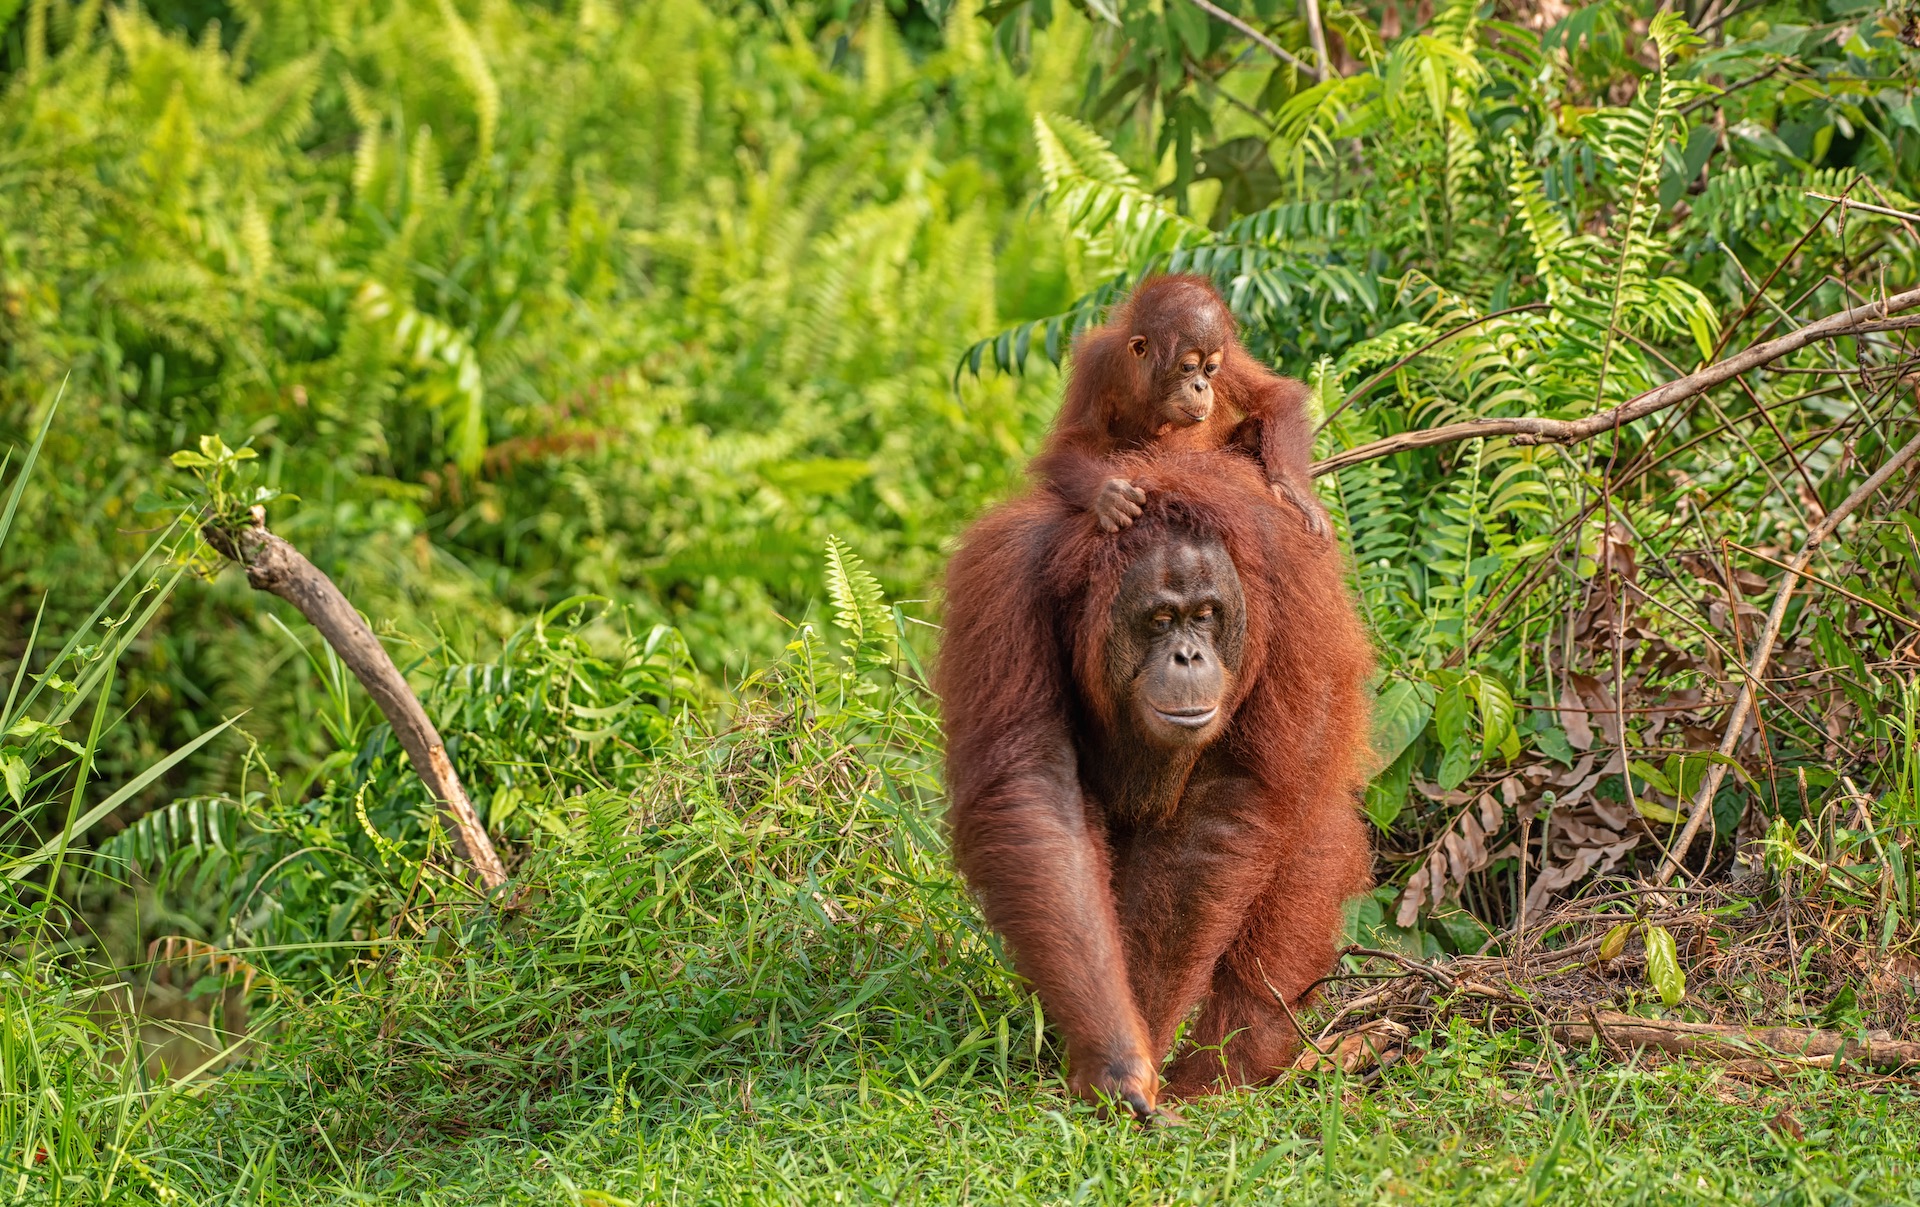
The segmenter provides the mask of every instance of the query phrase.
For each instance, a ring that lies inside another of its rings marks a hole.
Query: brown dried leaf
[[[1318,1049],[1307,1046],[1296,1059],[1293,1068],[1305,1071],[1326,1071],[1336,1068],[1345,1073],[1353,1073],[1377,1063],[1384,1063],[1395,1054],[1410,1032],[1406,1026],[1392,1019],[1380,1018],[1368,1022],[1338,1037],[1330,1047],[1323,1042]]]
[[[1419,910],[1428,886],[1428,871],[1426,866],[1422,866],[1410,878],[1398,902],[1395,920],[1397,925],[1402,928],[1410,928],[1417,922]]]
[[[1619,717],[1616,711],[1616,701],[1609,686],[1596,677],[1572,673],[1568,679],[1578,690],[1581,698],[1588,707],[1587,720],[1590,726],[1597,726],[1606,744],[1618,746],[1620,740]]]
[[[1595,754],[1589,753],[1579,757],[1572,768],[1561,770],[1557,769],[1551,780],[1556,787],[1564,788],[1578,783],[1589,775],[1596,758]]]
[[[1571,745],[1578,750],[1587,750],[1593,745],[1594,735],[1588,722],[1583,703],[1573,684],[1569,682],[1563,686],[1558,715]]]
[[[1448,830],[1441,838],[1441,849],[1445,851],[1448,862],[1448,878],[1455,883],[1463,882],[1473,869],[1471,863],[1473,848],[1469,847],[1467,838],[1456,828]],[[1471,839],[1477,840],[1481,838],[1476,829]],[[1480,852],[1485,853],[1482,845]]]
[[[1602,528],[1596,552],[1596,560],[1611,571],[1620,574],[1630,582],[1637,578],[1636,556],[1630,535],[1625,525],[1615,522],[1609,522]]]
[[[1698,550],[1690,550],[1680,554],[1678,560],[1683,567],[1697,577],[1713,585],[1715,589],[1724,592],[1724,580],[1722,567],[1717,558]]]

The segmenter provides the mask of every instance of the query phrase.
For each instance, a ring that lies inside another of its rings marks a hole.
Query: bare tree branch
[[[1843,520],[1867,501],[1905,465],[1920,453],[1920,436],[1897,451],[1809,533],[1800,551],[1786,565],[1780,586],[1746,672],[1746,678],[1734,702],[1718,753],[1730,758],[1745,729],[1754,704],[1756,685],[1763,680],[1782,628],[1789,603],[1799,579],[1821,544],[1836,531]],[[1655,877],[1656,882],[1668,880],[1677,870],[1705,818],[1711,815],[1712,803],[1727,771],[1724,762],[1711,764],[1692,804],[1688,819]]]
[[[1920,215],[1912,212],[1854,201],[1846,198],[1834,197],[1816,192],[1808,191],[1805,195],[1819,200],[1831,202],[1848,208],[1870,213],[1897,218],[1903,220],[1920,221]]]
[[[1309,34],[1309,38],[1317,60],[1316,81],[1324,83],[1329,77],[1332,71],[1318,0],[1301,0]]]
[[[1402,452],[1478,438],[1508,436],[1520,444],[1571,443],[1587,440],[1672,406],[1819,341],[1918,327],[1920,316],[1887,317],[1920,304],[1920,287],[1828,316],[1781,337],[1751,347],[1738,354],[1654,388],[1614,408],[1572,421],[1530,417],[1480,419],[1403,433],[1345,450],[1314,464],[1312,473],[1317,477],[1354,465]]]
[[[474,868],[488,891],[506,882],[506,872],[447,755],[440,736],[382,644],[334,583],[287,541],[266,529],[262,510],[254,508],[254,524],[235,535],[211,524],[202,530],[206,540],[220,554],[244,565],[251,587],[275,594],[295,606],[314,626],[361,683],[386,717],[420,778],[440,804],[456,852]]]
[[[1313,68],[1274,42],[1245,21],[1208,0],[1188,0],[1196,7],[1238,31],[1277,58],[1305,74],[1313,76],[1317,79],[1324,78]]]

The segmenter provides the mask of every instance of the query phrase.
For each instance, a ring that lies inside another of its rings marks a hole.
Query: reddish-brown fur
[[[990,512],[970,529],[948,570],[945,634],[937,681],[947,726],[950,817],[957,862],[1066,1041],[1074,1088],[1083,1094],[1137,1092],[1151,1107],[1176,1028],[1199,1005],[1199,1015],[1166,1073],[1166,1094],[1180,1096],[1267,1079],[1288,1062],[1299,1042],[1279,999],[1298,1011],[1312,983],[1331,969],[1344,901],[1369,886],[1368,842],[1356,806],[1368,769],[1366,677],[1373,663],[1334,549],[1287,522],[1252,461],[1235,453],[1156,450],[1117,457],[1115,465],[1148,490],[1144,513],[1129,529],[1110,535],[1052,491],[1039,490]],[[1173,776],[1172,794],[1146,792],[1152,768],[1115,783],[1101,769],[1143,756],[1107,744],[1117,705],[1102,669],[1113,603],[1128,565],[1158,544],[1191,537],[1218,539],[1231,559],[1246,599],[1243,659],[1226,697],[1226,729]]]
[[[1113,460],[1115,454],[1152,447],[1204,450],[1232,447],[1257,457],[1274,491],[1296,506],[1316,535],[1329,530],[1311,489],[1313,438],[1306,383],[1272,373],[1240,346],[1231,312],[1208,278],[1188,273],[1147,278],[1110,314],[1108,322],[1076,338],[1064,400],[1045,447],[1030,470],[1074,506],[1091,509],[1108,478],[1121,477]],[[1216,347],[1187,347],[1181,327],[1225,352],[1212,384],[1216,402],[1208,417],[1195,425],[1164,430],[1162,400],[1151,376],[1186,351],[1213,352]],[[1147,340],[1145,360],[1129,348],[1135,337]]]

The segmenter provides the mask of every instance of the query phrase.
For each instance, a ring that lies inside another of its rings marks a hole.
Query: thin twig
[[[1827,217],[1831,215],[1836,207],[1831,205],[1811,223],[1791,248],[1777,262],[1731,322],[1723,327],[1714,344],[1713,354],[1707,360],[1717,358],[1740,327],[1752,313],[1754,309],[1765,297],[1766,291],[1777,277],[1821,228]],[[1809,290],[1785,309],[1782,314],[1796,309],[1813,291]],[[1737,257],[1728,249],[1728,255],[1737,261]],[[1772,329],[1772,322],[1763,331]],[[1742,265],[1741,272],[1745,278],[1745,270]]]
[[[1262,962],[1256,957],[1256,965],[1263,981],[1281,1007],[1299,1037],[1319,1055],[1324,1057],[1328,1054],[1313,1039],[1309,1038],[1306,1030],[1301,1024],[1284,996],[1273,984],[1265,972]]]
[[[1735,92],[1768,79],[1790,63],[1791,59],[1781,59],[1761,72],[1744,79],[1730,86],[1723,87],[1716,93],[1698,98],[1679,109],[1680,116],[1685,116],[1702,107],[1722,101]],[[1703,25],[1701,33],[1706,29]]]
[[[1835,203],[1844,207],[1909,221],[1920,221],[1920,214],[1902,210],[1859,202],[1809,191],[1804,195],[1820,200]]]
[[[1744,731],[1755,697],[1754,684],[1763,680],[1776,641],[1784,624],[1785,615],[1797,582],[1821,544],[1836,531],[1843,520],[1865,503],[1920,451],[1920,436],[1895,453],[1809,533],[1799,553],[1787,564],[1779,589],[1724,732],[1718,753],[1729,760]],[[1725,776],[1726,763],[1712,763],[1692,805],[1690,816],[1655,878],[1656,882],[1669,880],[1678,870],[1704,818],[1711,813],[1711,804]]]
[[[1240,18],[1207,0],[1188,0],[1196,7],[1233,28],[1279,59],[1305,74],[1317,76],[1315,70]]]
[[[1302,0],[1310,40],[1317,62],[1316,81],[1324,83],[1332,73],[1326,38],[1319,7],[1318,0]]]
[[[1346,947],[1341,954],[1385,959],[1398,964],[1412,972],[1431,980],[1441,988],[1450,989],[1457,987],[1453,978],[1423,962],[1413,960],[1399,953],[1385,950],[1367,948],[1354,945]]]

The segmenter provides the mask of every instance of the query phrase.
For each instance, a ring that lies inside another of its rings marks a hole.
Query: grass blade
[[[62,381],[60,389],[47,411],[39,431],[28,451],[20,469],[16,476],[3,511],[0,511],[0,548],[4,545],[25,486],[39,455],[65,391],[68,379]]]
[[[50,839],[37,850],[13,861],[5,873],[7,881],[18,881],[59,851],[64,841],[69,843],[80,836],[127,800],[231,726],[239,719],[243,713],[230,718],[183,745],[164,758],[150,766],[80,818],[60,836]]]

